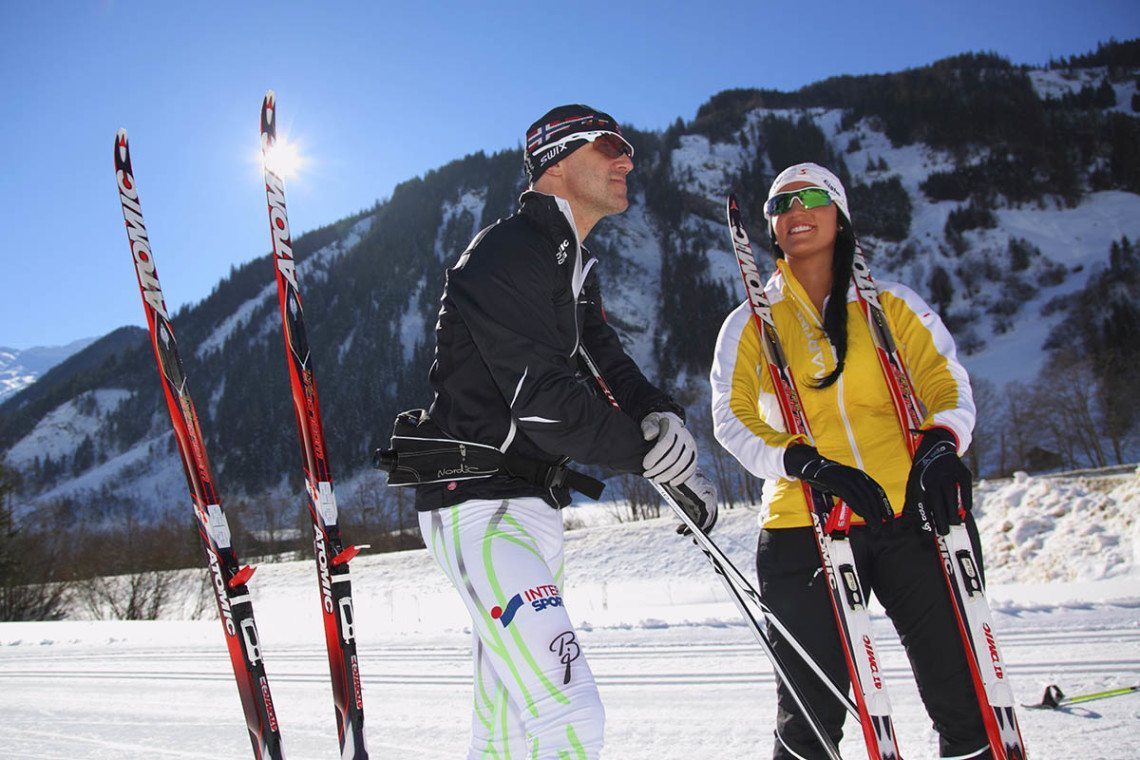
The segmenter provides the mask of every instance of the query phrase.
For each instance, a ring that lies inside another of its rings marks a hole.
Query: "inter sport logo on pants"
[[[515,594],[508,602],[505,610],[497,605],[491,609],[491,617],[499,620],[504,628],[510,624],[518,610],[524,604],[520,594]]]
[[[510,625],[524,601],[528,601],[536,612],[540,612],[549,607],[562,607],[562,600],[557,586],[552,584],[546,584],[530,588],[521,594],[515,594],[507,603],[505,609],[496,604],[490,611],[491,617],[499,621],[504,628]]]

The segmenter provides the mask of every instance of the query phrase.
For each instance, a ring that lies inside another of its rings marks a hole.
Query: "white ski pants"
[[[574,628],[562,603],[563,533],[562,514],[536,497],[501,500],[470,500],[455,506],[418,514],[426,546],[458,591],[473,621],[474,705],[472,740],[467,758],[506,760],[597,760],[603,743],[604,713],[594,678],[579,647]]]

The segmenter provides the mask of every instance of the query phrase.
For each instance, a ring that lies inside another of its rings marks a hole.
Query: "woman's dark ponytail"
[[[832,266],[833,281],[828,301],[823,314],[823,324],[824,330],[836,354],[836,367],[828,376],[810,383],[813,388],[820,389],[828,387],[837,381],[844,368],[848,344],[847,321],[847,295],[852,276],[855,247],[855,237],[850,225],[840,213],[838,217],[839,225],[834,250]]]

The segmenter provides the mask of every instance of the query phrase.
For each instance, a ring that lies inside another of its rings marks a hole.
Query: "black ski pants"
[[[907,519],[901,519],[874,533],[861,525],[851,528],[850,539],[864,593],[877,597],[895,626],[911,664],[922,700],[939,736],[942,757],[991,758],[987,738],[952,607],[949,600],[934,540],[919,533]],[[757,560],[760,594],[774,613],[844,692],[850,682],[812,528],[762,529],[759,538]],[[775,651],[787,667],[790,676],[837,745],[841,739],[846,710],[773,627],[768,626]],[[778,707],[774,759],[779,760],[827,758],[784,683],[777,681]],[[976,526],[970,515],[967,524],[978,560],[982,562]]]

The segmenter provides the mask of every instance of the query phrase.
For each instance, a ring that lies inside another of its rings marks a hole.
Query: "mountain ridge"
[[[35,346],[25,349],[18,349],[0,346],[0,403],[34,382],[47,371],[74,354],[82,350],[95,341],[95,336],[71,341],[66,344],[57,346]]]
[[[719,210],[726,191],[738,190],[763,269],[770,268],[760,208],[774,172],[800,159],[831,165],[848,186],[855,224],[880,280],[899,280],[913,286],[943,314],[973,372],[972,356],[994,377],[1003,366],[1017,370],[1008,379],[1027,379],[1046,361],[1043,347],[1026,350],[1022,330],[1043,344],[1064,313],[1039,314],[1046,301],[1079,292],[1119,238],[1140,238],[1140,164],[1138,106],[1139,45],[1131,41],[1100,52],[1114,62],[1032,70],[987,54],[967,54],[896,74],[832,78],[791,93],[736,89],[714,95],[688,124],[680,120],[662,132],[626,130],[637,151],[629,212],[599,224],[588,245],[599,256],[607,309],[627,348],[655,381],[674,388],[689,408],[707,450],[715,446],[707,432],[707,367],[720,320],[739,299],[738,275]],[[394,412],[431,401],[426,381],[443,272],[478,229],[510,213],[524,184],[518,150],[469,155],[398,185],[387,201],[296,238],[294,246],[334,470],[344,494],[376,488],[368,451],[386,440]],[[161,478],[137,474],[152,457],[173,457],[149,345],[143,340],[105,352],[98,362],[90,346],[74,365],[0,404],[0,450],[25,476],[30,501],[74,500],[95,508],[112,504],[155,517],[185,498],[177,467],[156,466]],[[190,384],[223,491],[248,496],[302,493],[270,263],[259,259],[233,269],[206,298],[173,316]],[[26,441],[52,412],[66,406],[79,433],[40,457]]]

